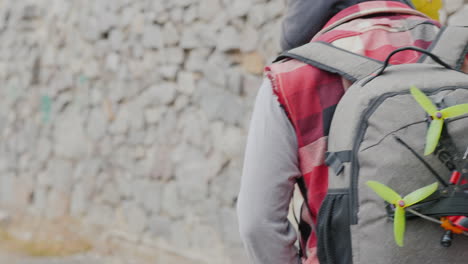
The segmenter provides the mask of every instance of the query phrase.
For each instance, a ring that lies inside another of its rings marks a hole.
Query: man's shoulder
[[[427,48],[440,30],[440,24],[432,20],[418,16],[410,15],[404,15],[398,16],[392,15],[375,17],[357,18],[342,24],[316,37],[311,41],[316,41],[325,42],[337,47],[343,49],[362,55],[368,56],[374,59],[383,60],[387,53],[402,46],[417,46],[423,48]],[[300,72],[299,68],[310,66],[305,63],[294,59],[286,59],[272,63],[266,70],[279,74],[289,72]]]

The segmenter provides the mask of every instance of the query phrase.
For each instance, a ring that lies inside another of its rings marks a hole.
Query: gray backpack
[[[354,82],[344,95],[336,109],[330,129],[326,162],[329,167],[329,189],[320,209],[316,228],[318,240],[318,255],[320,263],[346,264],[423,263],[468,263],[468,219],[462,216],[468,216],[468,186],[464,179],[468,179],[468,99],[468,75],[460,71],[468,50],[468,28],[456,27],[443,28],[436,40],[427,51],[412,47],[402,48],[391,53],[385,64],[320,42],[313,42],[288,52],[282,56],[297,59],[324,70],[339,74]],[[416,50],[425,53],[418,64],[388,65],[391,55],[407,49]]]

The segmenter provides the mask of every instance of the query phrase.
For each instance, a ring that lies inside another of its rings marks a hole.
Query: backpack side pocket
[[[348,264],[352,263],[352,253],[350,231],[350,213],[349,209],[350,205],[349,194],[349,189],[331,189],[326,196],[320,208],[318,217],[317,226],[318,245],[317,250],[318,258],[321,264]]]

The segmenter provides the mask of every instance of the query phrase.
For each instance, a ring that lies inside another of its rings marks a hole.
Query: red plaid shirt
[[[298,145],[299,167],[307,186],[309,206],[312,212],[312,220],[306,213],[302,213],[302,220],[310,224],[315,224],[315,219],[322,201],[327,191],[328,181],[328,169],[324,163],[328,134],[332,117],[336,106],[349,84],[339,76],[329,73],[295,60],[288,60],[273,64],[266,68],[266,75],[270,78],[274,90],[291,121],[295,129]],[[401,3],[392,1],[369,1],[350,7],[340,12],[329,21],[322,31],[317,34],[312,41],[324,41],[344,49],[382,61],[395,49],[406,46],[414,46],[426,49],[436,37],[440,27],[438,22],[430,19],[421,13]],[[315,256],[316,242],[315,234],[302,234],[302,244],[306,246],[309,258],[306,263],[318,263]],[[390,63],[394,64],[413,63],[417,62],[421,54],[410,50],[399,53],[391,58]],[[464,68],[468,67],[468,56]]]

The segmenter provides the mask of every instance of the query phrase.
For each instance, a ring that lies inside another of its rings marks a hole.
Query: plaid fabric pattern
[[[304,209],[301,217],[301,221],[309,224],[308,230],[313,230],[309,227],[316,223],[316,219],[321,203],[326,195],[328,184],[328,169],[324,162],[328,135],[331,122],[336,106],[346,89],[350,84],[339,76],[319,69],[295,60],[285,60],[266,67],[266,76],[271,80],[274,91],[292,123],[295,129],[298,145],[299,166],[307,187],[307,198],[311,215]],[[369,1],[350,7],[342,11],[332,18],[321,32],[314,37],[313,41],[324,41],[344,49],[382,61],[395,49],[406,46],[414,46],[426,49],[435,38],[441,25],[437,22],[401,3],[392,1]],[[302,239],[301,244],[306,246],[308,259],[304,263],[318,263],[316,256],[316,235],[310,232],[306,234],[301,234]],[[421,54],[414,51],[403,51],[392,57],[390,63],[394,64],[413,63],[417,62]],[[468,65],[468,57],[464,65]]]

